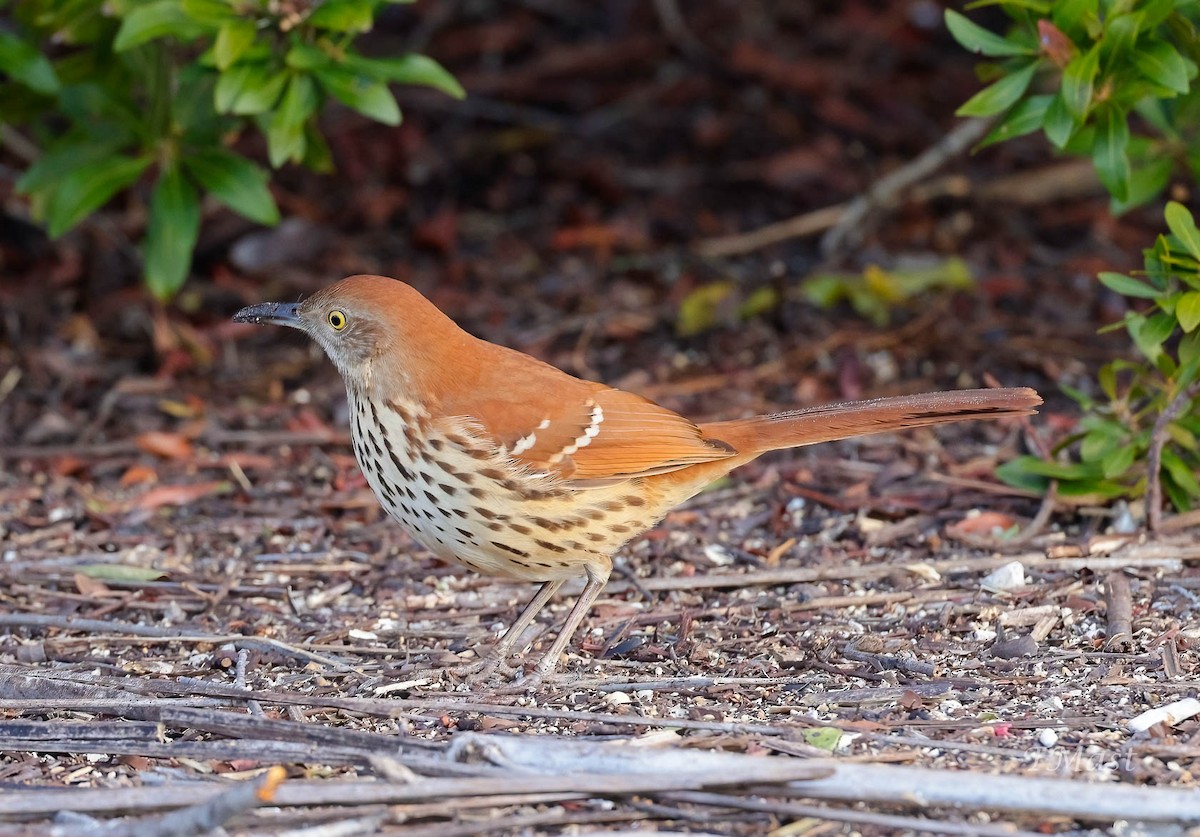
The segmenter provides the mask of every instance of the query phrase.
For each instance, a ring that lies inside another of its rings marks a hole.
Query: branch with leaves
[[[949,9],[945,14],[946,26],[961,45],[992,60],[980,66],[980,77],[991,82],[959,109],[959,115],[997,117],[997,123],[980,147],[1040,130],[1057,150],[1090,158],[1116,212],[1155,199],[1175,174],[1200,177],[1200,95],[1195,84],[1200,63],[1200,4],[1184,0],[1002,0],[980,4],[999,6],[1012,22],[1002,36]],[[1145,496],[1149,526],[1158,529],[1163,494],[1179,512],[1200,504],[1200,407],[1197,384],[1200,362],[1200,236],[1191,213],[1179,203],[1169,203],[1164,214],[1170,233],[1145,252],[1145,270],[1136,277],[1104,272],[1098,278],[1106,287],[1128,298],[1131,310],[1109,329],[1125,328],[1140,359],[1115,361],[1100,369],[1097,387],[1103,398],[1063,386],[1084,412],[1076,433],[1061,441],[1051,458],[1021,457],[999,468],[998,475],[1010,484],[1044,491],[1056,480],[1060,499],[1090,502]]]
[[[279,220],[266,169],[234,151],[235,140],[251,129],[265,135],[271,167],[297,162],[318,171],[332,170],[332,160],[317,119],[331,100],[386,125],[398,125],[402,116],[389,84],[425,85],[459,98],[465,94],[457,81],[434,60],[418,54],[372,58],[355,51],[354,39],[371,28],[384,0],[331,0],[283,4],[261,0],[25,0],[0,28],[0,119],[32,138],[43,153],[21,176],[17,185],[53,237],[64,235],[123,192],[148,190],[149,216],[143,249],[145,284],[158,299],[170,299],[185,281],[201,223],[201,197],[206,194],[255,223],[274,224]]]
[[[953,10],[945,11],[945,25],[963,47],[993,60],[979,66],[979,76],[990,83],[958,109],[961,116],[1000,117],[980,147],[1041,130],[1054,147],[1068,154],[1091,157],[1097,173],[1111,195],[1117,212],[1150,201],[1162,192],[1174,172],[1200,173],[1200,154],[1196,152],[1200,131],[1200,98],[1194,85],[1200,61],[1199,5],[1179,0],[1002,0],[994,3],[1013,21],[1005,35],[994,33]],[[1139,129],[1135,134],[1129,126],[1134,116]]]

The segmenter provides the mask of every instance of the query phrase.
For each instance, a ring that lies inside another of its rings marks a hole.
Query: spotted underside
[[[354,453],[372,489],[388,513],[405,527],[421,544],[443,559],[453,560],[482,573],[538,582],[580,576],[591,566],[607,575],[610,557],[626,540],[656,522],[668,508],[647,497],[640,478],[619,480],[603,486],[581,489],[551,471],[537,471],[515,457],[512,450],[463,418],[432,420],[415,406],[392,399],[382,403],[349,393]]]

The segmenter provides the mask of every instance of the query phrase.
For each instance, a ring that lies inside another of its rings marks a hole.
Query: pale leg
[[[556,639],[537,665],[533,676],[539,679],[553,671],[557,666],[560,657],[607,582],[611,573],[611,562],[604,567],[598,568],[589,565],[587,569],[588,579],[585,586]]]
[[[534,596],[521,612],[516,620],[490,650],[478,668],[472,665],[472,676],[468,679],[472,684],[484,682],[494,674],[510,655],[517,640],[529,626],[540,612],[563,585],[564,580],[551,580],[543,583]]]

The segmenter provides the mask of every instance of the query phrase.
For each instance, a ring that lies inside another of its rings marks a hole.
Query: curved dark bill
[[[237,322],[248,322],[256,324],[272,324],[289,326],[298,328],[303,325],[299,315],[299,305],[295,303],[273,303],[262,303],[244,308],[233,316],[233,320]]]

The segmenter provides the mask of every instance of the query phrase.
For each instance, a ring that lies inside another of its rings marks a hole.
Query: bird
[[[557,635],[532,671],[517,674],[532,684],[554,671],[569,642],[609,579],[614,553],[628,541],[653,527],[671,510],[735,468],[773,450],[949,422],[1031,415],[1042,400],[1032,388],[1000,388],[938,392],[863,400],[708,423],[696,423],[637,394],[579,378],[524,353],[472,336],[407,283],[381,275],[352,275],[297,302],[266,302],[243,308],[232,317],[236,322],[281,325],[301,330],[319,345],[341,374],[346,389],[353,451],[368,484],[387,513],[434,555],[483,574],[540,583],[535,595],[476,667],[471,682],[486,682],[513,654],[516,641],[567,580],[584,578],[584,587]]]

